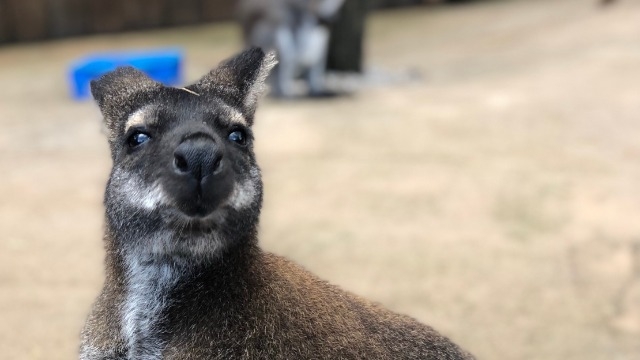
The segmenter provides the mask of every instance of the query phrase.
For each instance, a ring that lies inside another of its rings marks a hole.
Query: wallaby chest
[[[161,262],[147,262],[132,258],[127,264],[124,297],[121,312],[121,331],[128,349],[128,359],[145,360],[160,359],[167,342],[166,331],[169,312],[173,302],[172,294],[180,281],[186,276],[184,270],[172,264]]]

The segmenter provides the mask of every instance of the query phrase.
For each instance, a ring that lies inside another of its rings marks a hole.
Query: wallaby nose
[[[191,176],[199,182],[202,182],[204,178],[217,172],[221,169],[223,155],[221,150],[211,138],[195,138],[185,140],[178,146],[174,152],[174,158],[173,165],[175,170],[178,174]]]

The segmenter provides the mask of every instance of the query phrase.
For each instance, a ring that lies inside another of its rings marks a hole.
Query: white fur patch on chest
[[[166,310],[170,304],[169,293],[176,285],[182,274],[180,270],[168,263],[144,263],[138,259],[131,257],[127,263],[127,280],[126,295],[122,310],[122,332],[128,347],[128,360],[161,360],[165,344],[160,335],[161,325],[166,315]]]

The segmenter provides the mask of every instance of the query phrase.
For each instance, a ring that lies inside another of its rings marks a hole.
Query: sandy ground
[[[431,324],[484,359],[640,359],[640,2],[628,0],[604,10],[585,0],[539,0],[404,10],[374,15],[369,29],[368,64],[392,73],[421,72],[423,81],[370,87],[353,97],[327,101],[289,103],[266,101],[260,110],[256,124],[257,154],[265,174],[266,194],[261,233],[263,247],[296,260],[328,280]],[[89,51],[108,48],[183,44],[187,55],[187,77],[192,80],[238,49],[238,31],[230,24],[91,38],[0,48],[0,358],[5,359],[67,359],[75,357],[79,330],[102,280],[102,193],[110,163],[97,109],[93,104],[71,102],[66,93],[65,69],[71,60]]]

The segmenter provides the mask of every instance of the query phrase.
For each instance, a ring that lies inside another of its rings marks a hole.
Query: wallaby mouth
[[[221,203],[213,204],[204,204],[197,201],[192,203],[188,203],[176,204],[177,206],[170,207],[162,209],[161,213],[165,222],[170,226],[174,226],[182,230],[201,231],[215,229],[224,222],[224,212],[220,211],[222,206]]]
[[[205,178],[201,181],[195,181],[194,179],[174,178],[170,187],[177,208],[185,217],[197,220],[205,218],[211,215],[223,206],[224,203],[231,193],[233,188],[233,180],[229,173],[223,176],[217,177]]]
[[[219,203],[216,207],[216,204],[204,204],[201,200],[179,206],[179,210],[186,216],[195,219],[200,219],[205,218],[215,211],[219,207]]]

